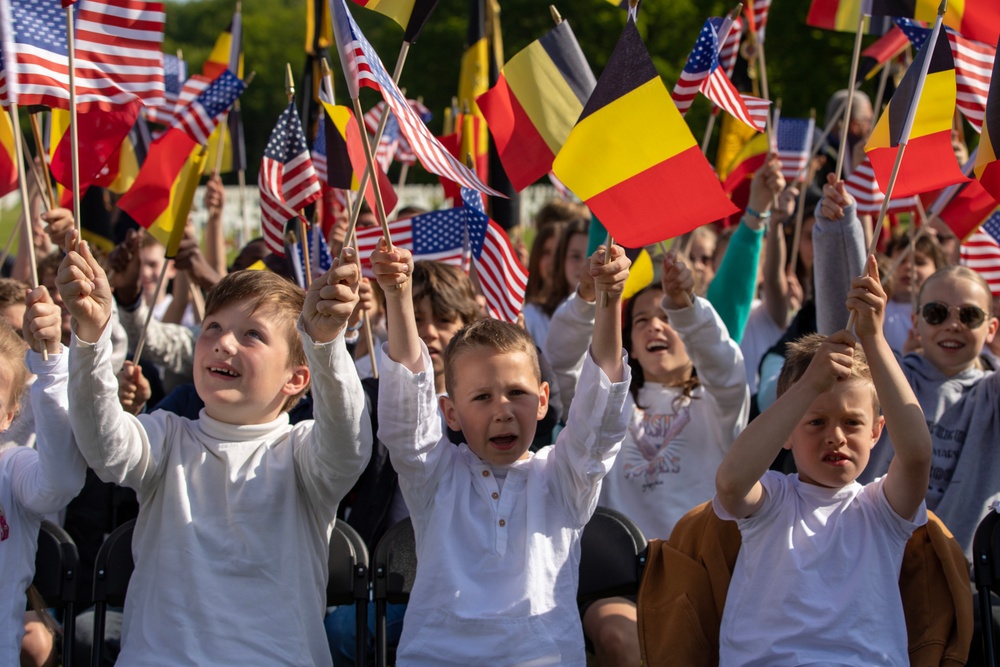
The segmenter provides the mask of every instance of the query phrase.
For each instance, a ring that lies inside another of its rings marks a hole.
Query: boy
[[[67,255],[57,277],[60,291],[72,315],[76,339],[71,352],[70,420],[82,453],[101,478],[135,489],[140,505],[132,546],[135,562],[124,613],[121,665],[330,665],[330,657],[322,625],[329,539],[338,503],[362,471],[370,454],[371,434],[363,390],[342,338],[346,323],[357,302],[359,271],[350,250],[306,293],[270,272],[235,272],[220,282],[208,297],[203,329],[194,349],[194,382],[205,407],[194,421],[161,410],[135,418],[120,408],[108,341],[112,297],[107,277],[85,243]],[[289,425],[287,413],[312,380],[316,420]]]
[[[456,447],[442,436],[428,352],[417,333],[411,296],[413,263],[409,252],[398,248],[388,253],[383,245],[371,255],[373,270],[387,297],[388,342],[384,347],[379,402],[394,409],[382,411],[378,436],[387,445],[413,522],[419,564],[398,650],[399,665],[585,665],[581,623],[575,602],[582,530],[595,509],[602,477],[610,470],[627,425],[623,410],[629,378],[621,347],[620,302],[629,263],[620,247],[613,248],[613,262],[604,266],[602,249],[596,252],[590,268],[600,289],[609,292],[608,307],[598,309],[591,353],[582,373],[574,412],[555,446],[531,455],[529,450],[538,420],[547,412],[548,385],[541,381],[535,346],[527,332],[513,324],[481,320],[455,334],[444,356],[447,395],[439,402],[449,428],[465,433],[465,443]]]
[[[853,280],[846,305],[857,315],[856,331],[865,354],[856,348],[853,336],[845,330],[824,339],[816,335],[798,342],[789,354],[780,384],[784,392],[767,412],[747,426],[721,464],[717,474],[714,507],[721,518],[737,520],[743,541],[727,597],[720,633],[720,665],[770,665],[835,664],[895,665],[908,664],[906,628],[897,583],[905,544],[914,529],[927,520],[923,500],[929,476],[931,456],[930,436],[919,404],[884,337],[882,325],[886,296],[879,282],[874,257],[868,257],[866,276]],[[864,487],[856,483],[885,424],[898,447],[887,475]],[[791,449],[799,474],[786,476],[767,468],[781,446]]]

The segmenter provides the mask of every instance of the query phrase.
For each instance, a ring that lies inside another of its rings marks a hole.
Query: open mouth
[[[513,434],[505,434],[490,438],[490,444],[497,449],[504,450],[509,449],[517,442],[517,436]]]
[[[843,466],[847,464],[850,459],[842,454],[835,453],[831,453],[824,456],[822,460],[825,463],[835,466]]]
[[[665,341],[652,341],[646,345],[646,351],[651,352],[665,352],[670,349],[670,345]]]
[[[209,372],[214,375],[218,376],[229,377],[235,378],[240,377],[240,374],[230,368],[224,367],[209,367]]]
[[[938,343],[939,347],[949,350],[956,350],[964,348],[965,344],[961,342],[952,340],[946,340]]]

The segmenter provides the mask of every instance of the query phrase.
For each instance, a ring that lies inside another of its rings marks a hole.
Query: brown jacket
[[[645,665],[711,666],[719,663],[719,629],[732,572],[741,546],[741,536],[735,522],[722,520],[716,516],[709,502],[696,507],[677,523],[668,541],[652,540],[649,545],[647,562],[638,597],[638,630],[642,657]],[[900,589],[908,634],[911,665],[915,667],[957,666],[966,664],[971,642],[973,626],[973,607],[968,565],[961,548],[941,521],[928,511],[928,523],[914,532],[907,544],[901,568]]]

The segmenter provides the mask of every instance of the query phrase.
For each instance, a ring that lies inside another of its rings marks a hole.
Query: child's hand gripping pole
[[[665,296],[666,301],[675,309],[685,308],[693,305],[693,296],[694,280],[693,275],[686,264],[674,250],[663,256],[663,271],[661,279],[661,283]]]

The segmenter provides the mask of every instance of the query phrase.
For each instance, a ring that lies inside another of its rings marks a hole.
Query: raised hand
[[[882,335],[887,296],[879,280],[878,267],[874,255],[870,255],[866,263],[866,270],[865,275],[852,280],[846,303],[847,307],[854,317],[855,329],[859,339],[863,340],[876,335]]]
[[[827,184],[823,186],[823,197],[820,203],[820,208],[822,216],[826,219],[836,221],[843,218],[845,209],[854,203],[854,199],[847,191],[843,180],[837,181],[834,174],[831,173],[827,175]]]
[[[44,350],[51,354],[57,354],[61,353],[62,313],[61,308],[55,304],[46,287],[40,286],[27,292],[26,303],[26,310],[23,322],[23,338],[32,350],[40,353]]]
[[[589,277],[581,273],[580,284],[581,297],[587,298],[584,292],[584,286],[589,280],[591,296],[596,292],[606,293],[612,298],[620,298],[624,290],[625,283],[629,275],[629,268],[631,263],[621,246],[611,245],[611,260],[606,262],[606,246],[602,245],[591,255]]]
[[[855,341],[853,334],[847,330],[841,330],[829,336],[820,346],[806,370],[796,384],[801,383],[821,393],[831,390],[837,382],[845,381],[850,378],[853,366]]]
[[[66,246],[74,249],[69,251],[61,264],[56,280],[61,298],[77,324],[76,335],[83,341],[96,342],[110,319],[112,307],[112,295],[111,288],[104,270],[93,256],[86,241],[78,244],[77,235],[75,231],[68,233]]]
[[[387,250],[384,239],[380,239],[376,249],[371,254],[372,271],[388,299],[401,293],[404,287],[409,287],[413,272],[413,261],[411,251],[395,246],[391,251]],[[407,294],[406,298],[410,298]]]
[[[360,267],[356,259],[356,251],[352,248],[346,248],[334,262],[330,270],[312,282],[306,296],[302,316],[303,323],[305,330],[314,341],[323,343],[333,340],[344,328],[358,303],[358,292],[360,277]]]
[[[668,308],[677,309],[692,306],[694,295],[694,276],[686,264],[675,252],[671,251],[664,256],[661,283],[665,296],[665,301]]]
[[[152,394],[150,384],[142,373],[141,366],[135,364],[131,361],[125,361],[123,367],[116,375],[119,385],[118,395],[120,404],[125,411],[135,415],[140,413]]]

